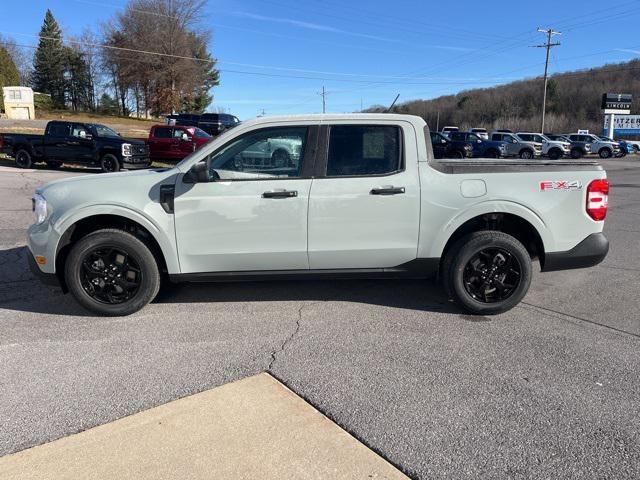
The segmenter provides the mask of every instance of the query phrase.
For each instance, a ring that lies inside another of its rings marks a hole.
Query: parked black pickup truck
[[[107,173],[122,169],[137,169],[150,167],[149,148],[144,141],[126,139],[105,125],[58,121],[52,121],[47,124],[44,135],[10,134],[0,135],[0,152],[14,157],[17,167],[29,168],[36,162],[46,162],[49,167],[58,168],[64,163],[97,166]]]

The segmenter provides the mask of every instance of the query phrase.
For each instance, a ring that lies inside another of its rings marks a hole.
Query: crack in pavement
[[[555,318],[567,321],[567,317],[574,320],[587,323],[604,328],[623,334],[631,336],[636,338],[640,338],[640,334],[631,332],[585,318],[562,312],[525,302],[521,302],[519,307],[527,309],[523,305],[530,307],[535,310],[543,310],[539,313],[547,314],[550,317],[549,313],[555,314]]]
[[[323,301],[319,301],[308,304],[303,304],[298,310],[298,315],[295,323],[295,327],[293,332],[284,340],[279,349],[273,350],[270,355],[271,359],[268,366],[266,371],[270,373],[272,372],[273,365],[274,365],[277,359],[277,355],[285,350],[287,344],[291,342],[298,333],[301,327],[302,311],[307,307],[313,306],[325,302]]]

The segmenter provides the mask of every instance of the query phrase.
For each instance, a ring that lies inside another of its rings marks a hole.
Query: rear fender
[[[495,213],[506,213],[514,215],[521,218],[526,221],[534,227],[540,236],[545,252],[554,250],[554,239],[552,234],[543,221],[534,211],[523,205],[515,202],[502,200],[496,201],[491,200],[476,204],[452,217],[435,236],[427,252],[420,253],[420,257],[435,258],[440,258],[448,241],[457,229],[470,220],[483,215]]]

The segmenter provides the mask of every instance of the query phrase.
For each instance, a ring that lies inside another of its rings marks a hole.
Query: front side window
[[[86,138],[89,133],[89,132],[88,128],[84,125],[80,124],[73,124],[71,131],[71,136],[79,138]]]
[[[306,143],[307,127],[280,127],[254,131],[235,139],[221,149],[210,156],[209,173],[210,178],[224,180],[241,180],[287,178],[295,178],[300,176]]]
[[[182,138],[183,134],[187,134],[187,136],[190,136],[188,130],[185,129],[175,128],[173,132],[173,138],[178,138],[178,139]]]
[[[401,137],[399,128],[395,126],[332,126],[330,133],[329,148],[326,176],[358,176],[381,175],[392,173],[401,170]]]

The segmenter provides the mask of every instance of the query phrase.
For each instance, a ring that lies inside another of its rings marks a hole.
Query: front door
[[[148,141],[151,158],[162,158],[166,159],[171,157],[170,153],[171,143],[173,139],[173,133],[174,127],[170,126],[157,126],[153,128],[153,132]]]
[[[411,126],[403,127],[392,125],[335,125],[330,127],[325,161],[324,176],[313,180],[309,209],[309,263],[311,269],[372,268],[395,267],[416,259],[417,253],[420,215],[420,190],[415,133]]]
[[[201,183],[185,183],[183,178],[177,180],[174,204],[176,236],[182,273],[201,273],[278,270],[301,270],[309,268],[307,253],[307,222],[309,195],[312,179],[306,173],[315,153],[317,127],[297,126],[285,126],[254,130],[233,139],[202,161],[207,162],[210,181]],[[246,160],[258,144],[267,141],[286,141],[295,146],[290,163],[280,168]]]

